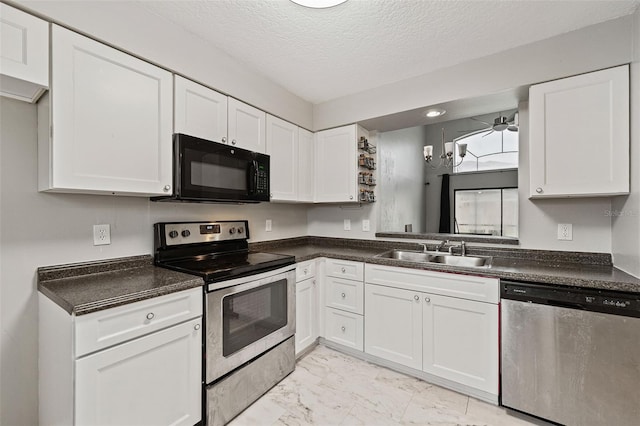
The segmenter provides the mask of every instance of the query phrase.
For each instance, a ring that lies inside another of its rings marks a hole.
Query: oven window
[[[223,356],[228,356],[253,343],[287,325],[287,280],[283,279],[264,286],[223,297]]]

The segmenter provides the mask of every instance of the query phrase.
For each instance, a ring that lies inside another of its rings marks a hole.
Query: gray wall
[[[269,204],[249,205],[233,205],[153,203],[146,198],[42,193],[37,192],[37,163],[36,106],[0,97],[0,316],[1,338],[0,376],[2,389],[0,404],[0,425],[34,425],[38,423],[37,388],[37,347],[38,343],[36,269],[42,266],[153,253],[152,224],[158,221],[248,219],[253,241],[301,236],[307,234],[306,206]],[[101,223],[110,223],[112,244],[108,246],[92,246],[92,225]],[[273,231],[268,233],[264,231],[265,218],[273,220]]]
[[[380,212],[380,218],[379,229],[391,232],[404,232],[405,224],[411,224],[414,232],[425,232],[424,221],[426,208],[425,199],[425,178],[424,174],[425,166],[422,154],[426,133],[426,127],[422,126],[390,132],[380,133],[378,139],[378,156],[379,160],[378,175],[378,200]]]

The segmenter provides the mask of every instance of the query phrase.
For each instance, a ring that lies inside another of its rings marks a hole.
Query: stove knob
[[[229,229],[229,233],[231,234],[235,234],[236,233],[236,229],[237,228],[233,227]]]
[[[243,234],[244,233],[244,229],[243,227],[239,227],[237,230],[237,231],[239,234]]]
[[[179,234],[178,233],[176,230],[173,230],[169,232],[169,236],[170,238],[174,238],[178,237]]]
[[[190,231],[188,230],[183,230],[181,233],[182,236],[185,237],[185,238],[190,236]]]

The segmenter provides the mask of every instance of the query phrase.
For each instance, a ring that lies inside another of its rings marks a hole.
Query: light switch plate
[[[572,240],[572,224],[558,224],[558,231],[557,239],[560,240]]]
[[[265,223],[265,231],[267,232],[271,232],[272,230],[272,220],[268,219],[267,219]]]
[[[370,231],[370,222],[368,219],[364,219],[362,222],[362,231],[366,232]]]
[[[344,230],[346,231],[350,231],[351,229],[351,223],[350,219],[345,219],[344,222]]]

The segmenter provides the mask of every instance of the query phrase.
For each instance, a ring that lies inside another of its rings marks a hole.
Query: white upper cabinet
[[[298,201],[305,202],[314,202],[314,140],[313,133],[299,127],[298,146]]]
[[[99,193],[129,195],[165,195],[172,192],[172,126],[173,94],[171,73],[120,51],[53,24],[52,33],[52,87],[51,98],[39,103],[39,189],[64,192]]]
[[[49,26],[47,22],[9,6],[0,2],[0,95],[29,102],[36,102],[49,85]]]
[[[270,179],[271,201],[296,201],[298,196],[298,176],[299,132],[297,126],[271,115],[267,114],[266,123],[267,128],[266,135],[266,152],[270,157]]]
[[[174,87],[175,91],[175,106],[174,111],[175,133],[182,133],[216,142],[227,143],[227,96],[199,84],[176,75]]]
[[[357,184],[357,156],[356,124],[342,127],[316,132],[315,155],[315,202],[354,202],[358,200],[356,192]]]
[[[531,87],[529,100],[530,116],[530,198],[557,197],[573,197],[608,196],[629,193],[629,66],[625,65],[618,67],[539,84]]]
[[[228,100],[228,140],[230,144],[245,149],[261,153],[265,153],[265,144],[266,114],[265,112],[230,97]]]

